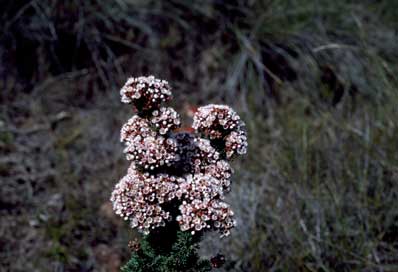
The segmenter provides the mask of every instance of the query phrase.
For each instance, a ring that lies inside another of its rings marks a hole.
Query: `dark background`
[[[238,223],[231,236],[221,241],[211,235],[202,244],[202,256],[209,257],[220,252],[229,260],[223,269],[230,271],[398,271],[398,0],[247,0],[212,1],[74,0],[0,0],[0,194],[0,271],[115,271],[129,257],[128,240],[137,235],[113,214],[109,200],[114,184],[125,174],[128,164],[124,158],[119,140],[119,128],[132,114],[130,106],[120,104],[119,90],[129,76],[153,75],[170,81],[175,98],[173,104],[184,117],[184,126],[191,126],[190,114],[195,107],[211,103],[230,104],[246,122],[249,136],[249,155],[234,161],[235,174],[228,201],[233,206]]]

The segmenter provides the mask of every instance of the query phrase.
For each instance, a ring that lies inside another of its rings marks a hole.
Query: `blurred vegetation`
[[[119,103],[118,91],[128,76],[152,74],[169,80],[174,88],[175,103],[182,113],[193,106],[214,102],[231,104],[246,121],[249,133],[249,156],[235,164],[236,175],[230,196],[239,224],[232,236],[222,241],[210,238],[203,243],[203,255],[214,255],[221,251],[227,258],[226,271],[398,271],[398,141],[398,2],[394,0],[239,0],[165,1],[101,0],[78,1],[0,0],[0,113],[0,267],[5,271],[115,271],[128,257],[127,241],[135,235],[112,214],[108,201],[113,185],[124,173],[126,168],[118,138],[120,126],[131,114],[130,108]]]

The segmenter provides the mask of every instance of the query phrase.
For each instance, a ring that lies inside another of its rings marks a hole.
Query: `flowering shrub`
[[[235,155],[245,154],[247,149],[245,125],[235,111],[224,105],[209,105],[199,108],[194,115],[193,125],[194,133],[176,131],[181,123],[178,113],[172,107],[165,107],[161,104],[171,99],[171,89],[167,81],[150,77],[129,78],[120,92],[122,102],[132,104],[136,112],[121,129],[120,139],[126,146],[124,150],[127,160],[132,161],[127,173],[116,185],[111,197],[114,212],[130,223],[131,227],[151,237],[144,237],[147,247],[143,250],[136,246],[135,255],[125,267],[125,271],[162,271],[159,267],[164,266],[167,272],[174,269],[164,263],[156,269],[147,267],[152,261],[148,256],[148,251],[159,246],[148,241],[153,240],[163,245],[163,249],[170,245],[176,253],[163,255],[166,263],[178,256],[181,262],[180,250],[174,245],[183,243],[180,239],[192,244],[191,251],[183,251],[191,257],[185,264],[176,264],[175,269],[179,271],[198,271],[199,267],[209,270],[210,264],[199,260],[194,250],[201,234],[206,230],[217,230],[222,237],[227,236],[235,225],[231,208],[224,200],[224,196],[230,189],[230,179],[232,171],[228,161]],[[162,241],[162,234],[172,238],[175,232],[175,237],[167,244]],[[146,263],[139,262],[146,259]]]

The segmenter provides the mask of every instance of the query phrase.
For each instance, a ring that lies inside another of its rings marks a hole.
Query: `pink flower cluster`
[[[147,173],[143,174],[131,167],[127,175],[122,178],[113,191],[111,199],[113,201],[115,213],[119,215],[126,220],[130,220],[131,227],[135,228],[136,227],[145,234],[149,233],[150,229],[153,228],[165,225],[165,220],[170,219],[170,213],[164,210],[160,205],[175,198],[175,193],[177,189],[176,178],[163,174],[154,176]]]
[[[153,76],[145,77],[142,77],[135,78],[129,78],[121,90],[120,89],[121,101],[124,103],[133,103],[135,107],[139,110],[149,110],[157,107],[163,102],[170,100],[172,95],[170,87],[167,81],[163,80],[157,79]]]
[[[173,108],[169,107],[163,107],[159,109],[161,110],[155,110],[152,112],[152,116],[150,120],[153,125],[158,129],[160,134],[163,135],[167,133],[169,131],[179,127],[181,123],[180,118],[178,114]]]
[[[213,227],[219,230],[223,236],[227,236],[230,232],[229,230],[236,224],[232,217],[233,213],[228,204],[223,201],[224,197],[223,187],[222,186],[221,181],[211,176],[203,174],[197,174],[195,175],[187,175],[184,182],[179,186],[179,195],[183,196],[183,201],[179,208],[181,215],[178,215],[176,219],[183,231],[187,230],[191,230],[193,234],[197,231],[204,229]]]
[[[247,146],[245,127],[239,116],[229,106],[217,105],[210,105],[200,108],[194,117],[193,129],[210,139],[202,138],[195,134],[186,132],[173,132],[180,124],[179,114],[172,107],[162,107],[161,103],[170,99],[171,93],[168,82],[151,77],[130,78],[121,90],[122,102],[133,104],[138,112],[122,127],[120,139],[126,146],[124,151],[126,158],[132,162],[127,174],[116,185],[111,197],[115,212],[130,223],[131,227],[148,234],[152,229],[163,226],[170,220],[176,220],[183,231],[199,232],[208,229],[216,229],[224,236],[228,235],[235,224],[232,211],[224,199],[225,193],[230,190],[230,178],[233,172],[227,160],[235,154],[245,154]],[[178,206],[178,210],[169,208]]]
[[[198,132],[203,134],[213,140],[219,140],[223,141],[227,158],[231,158],[235,154],[245,154],[247,151],[247,138],[245,129],[245,125],[236,112],[229,107],[224,105],[217,105],[212,104],[205,106],[198,109],[194,116],[193,128]]]

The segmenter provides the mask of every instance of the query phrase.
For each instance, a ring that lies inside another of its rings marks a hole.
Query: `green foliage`
[[[210,262],[206,260],[201,260],[197,253],[200,236],[196,235],[192,235],[188,232],[183,232],[174,227],[166,227],[163,229],[152,232],[148,235],[143,237],[139,250],[133,252],[131,258],[121,270],[123,272],[177,272],[181,271],[194,272],[203,272],[211,270]]]

